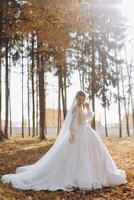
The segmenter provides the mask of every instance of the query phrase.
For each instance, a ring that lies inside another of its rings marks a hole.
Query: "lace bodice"
[[[77,119],[78,125],[80,125],[85,124],[88,120],[88,113],[86,109],[80,109],[79,111],[78,109],[78,114]]]
[[[76,127],[77,126],[83,125],[89,122],[93,117],[93,112],[90,111],[92,110],[88,110],[85,108],[86,109],[80,108],[77,106],[76,105],[72,112],[72,117],[69,129],[74,132],[74,130]]]

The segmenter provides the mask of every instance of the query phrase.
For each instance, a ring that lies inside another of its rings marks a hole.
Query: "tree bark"
[[[45,112],[44,107],[45,103],[44,92],[44,71],[42,68],[39,73],[39,95],[40,111],[40,138],[41,140],[45,140],[46,139],[45,136],[45,132],[44,134],[45,128]]]
[[[65,77],[64,73],[66,72],[63,72],[63,68],[60,64],[59,67],[59,69],[58,74],[59,72],[59,77],[60,87],[62,100],[63,110],[63,115],[64,119],[65,119],[67,111],[66,100],[66,90],[65,92],[66,88],[65,83],[63,79],[64,75]]]
[[[132,113],[132,118],[133,130],[133,137],[134,135],[134,104],[133,100],[132,91],[131,92],[131,101]]]
[[[58,121],[57,128],[57,134],[58,136],[61,126],[61,98],[60,85],[60,75],[58,72],[58,119],[57,123]]]
[[[37,50],[37,67],[39,83],[39,117],[40,131],[39,138],[42,140],[46,140],[45,133],[45,104],[44,89],[44,69],[41,65],[41,56],[39,51],[38,50],[40,46],[39,37],[37,40],[38,49]]]
[[[38,75],[36,72],[36,136],[39,136],[39,84]]]
[[[12,136],[12,112],[11,99],[11,89],[9,89],[9,102],[10,116],[10,136]],[[9,78],[10,76],[9,81],[10,79],[9,84],[9,88],[11,88],[11,58],[9,55]],[[11,50],[10,53],[11,55]]]
[[[93,121],[92,119],[91,127],[94,129],[96,129],[95,120],[95,98],[94,91],[95,91],[94,87],[95,73],[95,53],[94,38],[94,33],[91,33],[91,36],[92,40],[91,38],[92,48],[92,69],[91,74],[92,84],[91,82],[92,86],[91,90],[92,100],[92,106],[94,114]]]
[[[117,96],[118,106],[118,110],[119,124],[119,136],[121,139],[122,135],[122,129],[121,116],[121,110],[120,97],[120,92],[119,81],[117,84],[117,90],[118,98]],[[119,68],[117,63],[115,63],[116,67],[116,72],[117,80],[119,80]],[[117,54],[115,51],[115,58],[117,58]]]
[[[107,122],[107,118],[106,107],[104,109],[105,122],[105,136],[108,137]]]
[[[123,98],[124,105],[125,113],[126,123],[126,127],[127,135],[130,136],[129,126],[129,122],[127,110],[126,100],[125,95],[124,83],[123,76],[122,67],[121,69],[121,80],[122,84]]]
[[[5,121],[4,136],[7,140],[8,138],[8,123],[9,109],[9,70],[8,55],[9,50],[8,43],[8,39],[6,39],[6,61],[5,76],[5,85],[6,83],[5,88]]]
[[[3,0],[1,2],[0,17],[0,136],[1,140],[3,137],[2,122],[2,115],[1,117],[2,111],[2,61],[1,63],[2,59],[2,50],[1,52],[2,48],[2,39],[3,25]]]
[[[31,73],[32,87],[32,137],[36,136],[35,135],[35,91],[34,87],[35,89],[34,82],[34,36],[32,36],[32,60]]]
[[[24,60],[23,59],[24,59],[24,55],[23,54],[24,54],[23,49],[23,42],[22,44],[22,139],[24,136],[24,62],[23,64]]]
[[[32,135],[31,134],[30,121],[30,82],[29,84],[30,80],[29,82],[30,78],[30,72],[28,58],[28,52],[27,55],[27,110],[28,124],[28,136]],[[28,46],[28,42],[27,40],[27,44]]]

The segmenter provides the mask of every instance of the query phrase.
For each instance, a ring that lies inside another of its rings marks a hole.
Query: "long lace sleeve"
[[[89,108],[87,111],[87,117],[89,122],[91,122],[92,121],[94,116],[94,112]]]

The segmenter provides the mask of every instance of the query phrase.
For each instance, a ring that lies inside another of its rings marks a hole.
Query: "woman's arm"
[[[90,106],[88,102],[85,102],[85,106],[87,109],[87,116],[89,121],[93,121],[92,120],[94,116],[94,112],[92,111]]]

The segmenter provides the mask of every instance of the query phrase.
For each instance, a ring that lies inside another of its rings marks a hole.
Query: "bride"
[[[13,187],[22,189],[23,190],[27,190],[31,189],[38,190],[47,190],[54,191],[59,189],[67,191],[72,191],[74,186],[80,189],[90,190],[109,186],[114,186],[126,183],[126,178],[125,171],[118,169],[106,147],[98,133],[91,128],[89,124],[93,116],[93,112],[90,111],[89,105],[86,101],[86,94],[82,91],[78,91],[70,109],[68,112],[65,120],[58,136],[53,145],[46,154],[35,163],[34,164],[20,167],[17,168],[15,174],[7,174],[2,176],[1,181],[7,183],[11,182]]]

